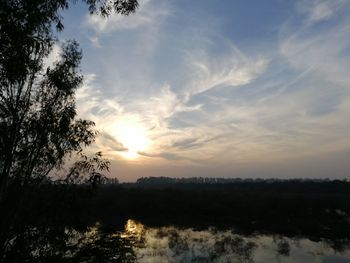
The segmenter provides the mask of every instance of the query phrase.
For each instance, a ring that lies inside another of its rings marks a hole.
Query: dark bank
[[[349,246],[350,228],[350,183],[344,180],[311,180],[213,179],[207,178],[205,183],[201,178],[182,179],[160,178],[142,178],[135,183],[88,185],[45,184],[32,186],[25,189],[14,186],[12,193],[2,205],[2,212],[20,206],[15,218],[2,221],[2,228],[8,226],[5,238],[14,242],[5,248],[7,263],[10,259],[34,262],[40,258],[32,255],[33,251],[43,249],[52,246],[52,253],[41,260],[78,260],[102,254],[107,258],[118,253],[126,259],[133,254],[133,239],[127,240],[110,236],[117,231],[122,231],[129,218],[142,222],[148,227],[160,229],[175,226],[180,229],[192,229],[199,232],[213,227],[218,230],[232,229],[236,235],[251,236],[257,235],[278,236],[289,238],[306,238],[314,242],[325,242],[341,252]],[[75,244],[71,248],[68,241],[74,230],[83,233],[98,224],[100,236],[86,247]],[[22,203],[18,204],[18,192],[23,193]],[[73,258],[65,256],[69,251],[76,251]],[[19,254],[25,258],[19,259]]]

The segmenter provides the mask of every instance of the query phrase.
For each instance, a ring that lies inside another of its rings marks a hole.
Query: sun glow
[[[124,152],[120,152],[120,155],[128,159],[135,159],[140,155],[137,153],[147,150],[150,144],[150,140],[148,139],[146,129],[139,123],[135,121],[130,120],[126,120],[121,122],[116,125],[115,130],[116,138],[121,144],[128,149]]]

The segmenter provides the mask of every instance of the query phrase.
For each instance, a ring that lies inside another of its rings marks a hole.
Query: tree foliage
[[[75,99],[75,92],[84,80],[79,68],[82,57],[82,53],[76,41],[59,42],[58,35],[64,28],[60,12],[68,8],[77,0],[0,0],[0,215],[0,262],[19,262],[10,259],[11,252],[17,257],[28,247],[30,256],[32,252],[29,245],[36,237],[30,238],[24,244],[19,237],[32,232],[40,226],[41,218],[50,222],[44,228],[41,236],[46,243],[45,238],[51,237],[55,238],[67,230],[66,222],[76,221],[78,217],[73,213],[79,205],[76,198],[72,198],[65,193],[47,207],[53,211],[57,210],[57,204],[63,204],[60,216],[48,212],[41,203],[41,193],[46,184],[39,184],[50,180],[50,172],[63,167],[67,158],[72,157],[75,161],[64,182],[82,182],[82,176],[93,184],[100,183],[103,170],[108,170],[109,162],[103,158],[100,152],[89,158],[84,152],[84,148],[93,143],[97,135],[94,122],[77,118]],[[88,6],[89,11],[105,17],[114,12],[127,15],[135,11],[138,5],[137,0],[80,0]],[[48,63],[48,58],[55,45],[60,46],[60,55],[56,62]],[[60,229],[57,222],[64,224]],[[15,250],[18,246],[22,250]],[[65,190],[70,189],[68,184]]]
[[[83,77],[79,70],[82,53],[77,42],[73,41],[68,41],[62,44],[58,40],[56,33],[64,29],[60,12],[77,1],[61,0],[3,0],[0,5],[0,156],[0,199],[10,179],[23,184],[27,184],[32,180],[44,180],[54,168],[60,168],[64,163],[65,158],[76,151],[81,159],[76,163],[79,168],[75,168],[70,171],[70,175],[88,171],[98,181],[99,175],[98,170],[108,169],[108,162],[102,159],[100,152],[90,159],[83,153],[83,148],[93,143],[97,133],[94,129],[94,122],[77,118],[74,94],[77,88],[81,85]],[[135,11],[138,5],[137,0],[81,0],[87,5],[90,12],[106,16],[114,12],[127,15]],[[48,66],[45,60],[49,55],[54,45],[61,44],[61,51],[60,58],[52,65]]]

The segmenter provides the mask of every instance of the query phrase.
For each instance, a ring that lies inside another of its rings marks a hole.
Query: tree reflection
[[[267,235],[263,235],[243,236],[231,230],[220,230],[212,228],[204,230],[196,230],[189,228],[181,228],[173,226],[159,227],[147,227],[136,221],[130,220],[129,219],[122,234],[123,238],[128,239],[132,243],[136,262],[218,262],[246,263],[263,262],[280,262],[283,257],[291,257],[292,262],[319,262],[321,257],[327,256],[330,259],[334,258],[333,248],[338,250],[343,258],[350,257],[350,252],[345,244],[349,244],[349,240],[343,240],[343,242],[330,244],[325,241],[313,241],[303,238],[292,240],[287,237],[279,235],[275,236]],[[318,250],[323,250],[323,254],[315,254]],[[299,253],[292,254],[292,248]],[[315,259],[310,259],[310,255],[315,255]],[[278,253],[270,253],[275,251]]]
[[[5,253],[2,257],[0,262],[65,262],[69,263],[78,262],[85,262],[89,263],[102,262],[110,263],[115,262],[134,262],[135,258],[132,246],[129,240],[121,237],[120,234],[113,234],[103,230],[99,223],[93,227],[89,228],[85,231],[68,228],[61,229],[55,228],[34,228],[28,229],[13,238],[7,245]]]
[[[139,223],[129,220],[126,226],[124,237],[132,240],[136,240],[134,250],[136,256],[137,262],[149,262],[153,261],[168,262],[254,262],[253,257],[254,250],[257,246],[255,243],[244,238],[229,231],[219,232],[208,230],[196,231],[192,229],[181,229],[174,227],[146,228]]]
[[[212,255],[212,259],[219,258],[223,255],[227,254],[231,255],[235,255],[237,261],[231,261],[234,262],[254,262],[253,259],[253,254],[254,250],[257,246],[254,242],[250,241],[245,241],[242,237],[238,236],[230,236],[226,237],[222,240],[216,242],[214,248],[214,252]]]
[[[325,243],[334,250],[335,253],[341,253],[345,252],[345,251],[350,249],[350,239],[339,239],[335,240],[324,240]]]
[[[290,245],[288,241],[284,238],[283,237],[279,237],[277,240],[273,240],[276,242],[277,246],[277,250],[278,254],[283,256],[288,257],[290,254]]]
[[[134,262],[135,256],[133,251],[132,244],[129,240],[121,237],[120,233],[110,233],[101,229],[101,226],[97,225],[86,232],[78,239],[76,241],[72,247],[74,252],[72,259],[75,260],[80,260],[76,262],[107,262],[105,263],[114,262]]]
[[[118,230],[106,228],[99,224],[83,229],[63,227],[62,228],[34,227],[25,229],[10,240],[6,247],[5,253],[1,258],[0,262],[64,262],[68,263],[79,262],[85,262],[89,263],[102,262],[110,263],[115,262],[185,262],[221,262],[244,263],[264,262],[268,254],[268,262],[279,262],[281,257],[290,257],[295,262],[305,262],[306,258],[300,258],[301,255],[320,257],[335,257],[334,252],[337,251],[337,257],[350,256],[349,249],[349,240],[342,240],[342,242],[314,241],[307,239],[299,239],[295,241],[283,236],[266,236],[262,235],[246,236],[239,235],[231,230],[220,230],[216,229],[196,230],[189,228],[179,228],[174,226],[162,227],[148,227],[134,220],[128,220],[123,230]],[[290,253],[298,249],[298,253]],[[320,261],[316,257],[315,262]],[[317,253],[322,250],[322,254]]]

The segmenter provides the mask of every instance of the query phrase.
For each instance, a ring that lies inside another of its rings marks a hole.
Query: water
[[[228,263],[291,262],[336,262],[341,263],[350,262],[350,240],[341,238],[331,240],[318,237],[308,238],[304,236],[290,237],[274,234],[265,234],[243,235],[232,229],[218,229],[214,227],[198,230],[190,228],[182,228],[175,226],[148,227],[142,223],[129,219],[123,228],[117,230],[113,228],[107,228],[99,224],[85,229],[64,228],[62,230],[55,228],[30,228],[10,241],[3,262],[89,262],[118,263],[122,262],[135,263],[173,263],[177,262],[184,263],[191,262],[202,263],[207,262]]]
[[[133,220],[128,220],[123,231],[120,233],[120,237],[131,241],[135,256],[134,260],[141,263],[152,262],[221,262],[287,262],[350,262],[350,247],[349,240],[334,241],[324,240],[316,242],[306,238],[291,238],[275,235],[261,235],[243,236],[236,233],[233,229],[223,230],[217,230],[213,227],[206,230],[181,229],[175,226],[167,227],[147,227],[141,223]]]

